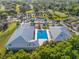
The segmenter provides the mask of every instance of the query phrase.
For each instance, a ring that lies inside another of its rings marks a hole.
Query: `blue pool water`
[[[37,33],[37,39],[48,39],[47,33],[46,30],[38,30]]]

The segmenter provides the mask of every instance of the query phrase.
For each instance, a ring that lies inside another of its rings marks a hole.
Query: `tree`
[[[22,49],[20,50],[15,54],[16,58],[17,59],[31,59],[29,54],[27,53]]]
[[[64,55],[66,56],[61,56],[61,59],[71,59],[71,57],[69,56]]]
[[[4,58],[4,57],[6,53],[7,52],[5,48],[1,48],[0,51],[0,58]]]
[[[7,59],[16,59],[16,57],[13,52],[14,51],[9,51],[8,55],[7,53],[5,57]]]
[[[34,51],[33,53],[32,51],[31,59],[40,59],[40,57],[38,53],[36,52],[38,51]]]
[[[20,5],[18,4],[16,4],[16,12],[19,13],[20,13],[21,9],[20,11]]]

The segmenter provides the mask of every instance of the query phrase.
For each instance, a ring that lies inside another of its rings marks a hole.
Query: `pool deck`
[[[39,47],[40,46],[46,41],[50,41],[51,39],[50,34],[48,29],[45,29],[47,33],[48,39],[40,39],[38,40],[37,37],[37,31],[40,29],[35,29],[35,39],[36,41],[37,39],[39,43]]]

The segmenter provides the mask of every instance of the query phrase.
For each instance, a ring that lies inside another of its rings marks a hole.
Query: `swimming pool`
[[[46,30],[38,30],[37,33],[37,39],[48,39],[47,32]]]

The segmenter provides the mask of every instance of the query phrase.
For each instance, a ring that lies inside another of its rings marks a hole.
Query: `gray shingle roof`
[[[70,37],[70,33],[65,27],[61,26],[53,26],[55,27],[50,27],[50,31],[51,35],[53,38],[54,39],[57,41],[59,41],[63,39],[66,39]]]
[[[31,27],[29,23],[25,23],[27,24],[22,24],[22,25],[18,27],[20,28],[17,28],[9,40],[6,45],[10,44],[12,42],[18,38],[20,37],[23,38],[26,42],[30,42],[28,41],[33,40],[34,31],[34,27],[32,25]]]

